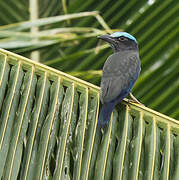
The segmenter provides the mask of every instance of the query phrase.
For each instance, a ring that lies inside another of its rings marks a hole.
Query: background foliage
[[[117,30],[126,31],[134,35],[137,39],[139,44],[142,69],[141,75],[136,85],[133,90],[135,96],[143,103],[147,106],[177,119],[179,119],[179,111],[178,107],[179,101],[179,97],[178,93],[179,89],[179,58],[178,47],[179,35],[178,20],[177,16],[179,11],[179,2],[175,0],[162,1],[164,0],[136,1],[138,0],[128,1],[120,0],[116,1],[112,0],[90,0],[86,1],[80,0],[59,1],[55,0],[39,0],[39,18],[46,18],[39,23],[29,22],[30,15],[29,10],[29,1],[23,0],[10,0],[6,1],[0,1],[0,47],[10,50],[28,57],[33,50],[40,50],[40,58],[43,63],[51,66],[99,85],[102,66],[107,57],[111,54],[110,48],[97,40],[96,36],[110,31],[107,26],[103,26],[101,16],[102,16],[108,25],[113,31]],[[95,12],[79,18],[71,19],[68,18],[63,21],[53,18],[50,19],[46,17],[52,17],[67,14],[77,13],[86,11],[99,11],[100,16]],[[31,35],[30,28],[35,25],[41,25],[38,33]],[[21,22],[29,21],[25,23]]]

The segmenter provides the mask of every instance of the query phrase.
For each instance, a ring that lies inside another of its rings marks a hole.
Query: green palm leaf
[[[97,127],[100,100],[99,99],[99,87],[49,67],[2,49],[0,49],[0,131],[0,178],[5,179],[101,179],[168,179],[178,180],[179,176],[179,158],[178,154],[179,144],[179,122],[162,114],[152,110],[146,107],[135,104],[128,104],[125,99],[121,104],[117,106],[112,115],[108,127],[101,129]]]

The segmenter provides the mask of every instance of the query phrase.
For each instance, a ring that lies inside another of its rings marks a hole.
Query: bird
[[[101,86],[100,95],[100,100],[102,104],[102,108],[99,115],[98,122],[98,127],[104,127],[109,123],[112,112],[117,104],[121,102],[126,96],[130,95],[130,101],[141,104],[131,93],[132,88],[136,82],[140,74],[141,68],[140,62],[139,53],[138,43],[135,37],[130,34],[126,32],[113,32],[115,33],[98,36],[98,38],[107,42],[111,47],[114,53],[110,55],[105,62],[103,68],[101,81],[100,88]]]

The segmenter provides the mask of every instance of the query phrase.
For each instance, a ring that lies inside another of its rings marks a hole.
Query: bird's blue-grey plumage
[[[125,32],[117,32],[110,35],[103,35],[99,37],[99,38],[104,40],[108,42],[111,46],[114,52],[113,54],[108,57],[103,67],[103,72],[101,82],[101,87],[100,98],[103,105],[100,114],[98,121],[98,125],[102,126],[107,124],[109,122],[111,114],[116,104],[120,102],[130,93],[132,88],[136,81],[140,73],[140,62],[137,43],[136,39],[131,35]]]

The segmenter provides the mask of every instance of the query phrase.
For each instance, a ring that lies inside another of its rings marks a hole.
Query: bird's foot
[[[143,104],[134,97],[132,93],[129,93],[129,95],[131,99],[128,99],[128,103],[130,103],[130,102],[132,103],[141,104],[139,105],[146,106]]]
[[[138,101],[132,100],[134,99],[129,99],[128,98],[127,103],[137,103],[135,104],[145,105],[143,104]]]

